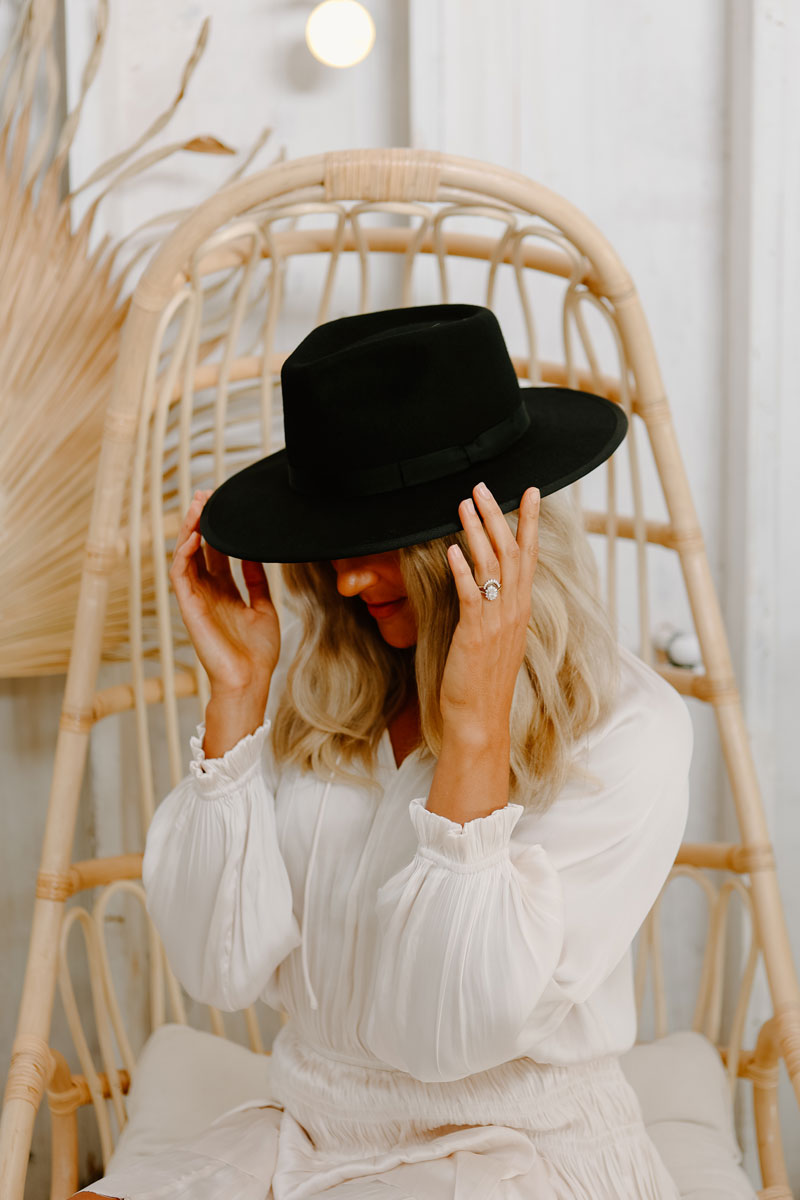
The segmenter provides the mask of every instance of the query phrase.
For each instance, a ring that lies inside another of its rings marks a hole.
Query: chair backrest
[[[236,469],[281,446],[280,365],[302,336],[318,323],[349,312],[454,299],[490,305],[498,314],[520,379],[586,388],[624,406],[630,433],[605,466],[570,488],[597,553],[605,600],[620,637],[691,701],[713,705],[741,837],[737,843],[684,843],[669,880],[637,937],[635,988],[641,1026],[657,1037],[668,1031],[661,903],[672,880],[687,879],[673,931],[697,967],[695,1003],[677,1023],[702,1032],[719,1046],[733,1090],[739,1077],[756,1080],[756,1119],[764,1185],[780,1189],[785,1183],[775,1099],[778,1058],[783,1057],[800,1101],[800,1002],[764,814],[719,606],[646,321],[632,281],[608,242],[580,211],[538,183],[493,164],[427,151],[393,148],[333,152],[282,163],[226,188],[192,212],[154,254],[131,299],[104,429],[39,877],[31,949],[3,1117],[0,1170],[9,1197],[20,1197],[36,1108],[49,1086],[54,1138],[53,1196],[67,1194],[77,1177],[76,1108],[94,1103],[104,1162],[125,1119],[125,1093],[136,1068],[135,1004],[121,992],[106,942],[108,908],[123,899],[143,907],[139,852],[75,864],[71,850],[90,732],[112,715],[124,722],[136,759],[141,842],[158,800],[184,776],[188,737],[208,701],[208,682],[184,630],[167,575],[175,535],[195,489],[215,486]],[[145,921],[128,935],[149,943],[145,1032],[165,1022],[200,1019],[174,978],[154,930]],[[673,666],[654,649],[653,571],[674,621],[698,637],[703,662],[693,669]],[[109,580],[127,572],[130,620],[112,662],[101,661]],[[741,1046],[757,963],[765,966],[775,1011],[754,1049]],[[71,981],[67,944],[75,924],[83,931],[92,991],[92,1020],[84,1025]],[[57,975],[81,1071],[47,1044]],[[252,1009],[234,1020],[210,1011],[210,1028],[264,1050],[260,1016]],[[745,947],[730,953],[729,914],[734,893],[743,906]],[[704,947],[681,932],[697,905],[708,908]],[[278,609],[282,604],[280,565],[267,565]],[[91,909],[71,898],[97,887]],[[652,1004],[645,1014],[648,978]]]

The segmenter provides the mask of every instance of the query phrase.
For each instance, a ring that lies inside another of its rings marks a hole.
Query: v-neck
[[[419,745],[412,750],[403,758],[402,762],[398,765],[394,754],[394,749],[392,745],[389,728],[385,727],[380,741],[380,745],[384,750],[384,756],[386,764],[394,775],[402,771],[406,763],[413,758],[418,759],[423,751],[424,747]]]

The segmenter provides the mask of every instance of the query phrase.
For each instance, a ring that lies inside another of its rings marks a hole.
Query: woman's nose
[[[351,567],[337,570],[337,587],[340,594],[347,596],[356,595],[366,588],[374,584],[377,578],[376,572],[372,569]]]

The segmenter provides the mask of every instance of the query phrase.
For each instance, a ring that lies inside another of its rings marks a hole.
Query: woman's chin
[[[416,629],[409,626],[407,622],[403,621],[394,622],[390,620],[376,622],[377,628],[380,634],[387,643],[398,649],[407,648],[416,644],[417,638]]]

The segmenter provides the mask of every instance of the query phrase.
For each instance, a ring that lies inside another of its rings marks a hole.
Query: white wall
[[[326,67],[310,54],[304,42],[304,21],[313,6],[301,0],[173,0],[167,6],[157,0],[141,0],[136,4],[113,3],[106,53],[71,155],[73,181],[82,181],[102,157],[130,145],[171,100],[204,17],[211,16],[210,40],[178,112],[153,144],[158,146],[208,132],[234,148],[247,149],[265,127],[274,131],[252,168],[268,166],[282,147],[294,158],[337,147],[407,144],[407,24],[405,0],[377,0],[369,5],[381,33],[371,54],[361,63],[344,71]],[[154,172],[130,183],[103,208],[102,224],[117,234],[130,232],[148,218],[171,208],[194,203],[219,183],[236,164],[231,160],[182,153]],[[67,41],[73,91],[78,85],[77,67],[83,62],[92,32],[91,11],[85,0],[67,0]]]
[[[106,156],[128,145],[170,100],[204,14],[212,14],[211,40],[182,106],[159,143],[206,131],[242,148],[267,124],[275,131],[255,165],[270,163],[281,146],[291,158],[329,149],[408,144],[481,158],[520,170],[568,197],[603,230],[631,272],[647,313],[729,633],[765,796],[796,958],[800,962],[800,882],[792,868],[800,833],[791,749],[800,661],[798,523],[794,518],[794,462],[800,438],[793,383],[800,375],[792,329],[800,312],[790,285],[798,265],[798,83],[800,18],[789,0],[675,0],[669,5],[563,0],[557,5],[537,0],[367,0],[379,30],[375,50],[363,64],[344,72],[326,68],[307,54],[302,29],[311,4],[291,0],[179,0],[112,5],[108,48],[70,161],[74,183]],[[104,206],[100,228],[125,234],[159,211],[195,202],[228,173],[227,161],[182,155],[124,189]],[[693,701],[696,734],[689,840],[734,836],[712,714]],[[60,692],[52,684],[8,685],[7,702],[35,714],[39,729],[54,729]],[[67,59],[73,93],[92,30],[87,0],[67,0]],[[656,615],[686,625],[689,613],[677,573],[654,566]],[[39,771],[38,799],[44,798],[50,743],[42,736],[31,759],[15,747],[10,727],[5,750],[21,787]],[[785,1086],[782,1101],[792,1178],[800,1189],[800,1142],[795,1101]],[[672,977],[670,1015],[685,1016],[685,983],[696,967],[696,950]],[[98,794],[99,852],[109,849],[115,830]],[[95,750],[95,779],[108,778],[111,749]],[[29,880],[39,837],[28,830],[26,876]],[[13,920],[22,954],[25,904],[21,901]],[[745,1163],[757,1179],[751,1140]],[[753,1025],[768,1012],[761,1000]]]
[[[725,443],[719,449],[725,460],[724,603],[756,766],[763,792],[796,966],[800,961],[800,878],[794,868],[800,848],[800,812],[793,750],[796,741],[800,668],[800,526],[796,518],[798,472],[800,348],[796,334],[800,305],[794,284],[800,264],[800,145],[797,134],[800,111],[800,8],[790,0],[739,0],[730,7],[726,43],[729,165],[725,209],[727,229],[725,286],[726,360],[722,386],[726,401]],[[795,1102],[785,1070],[781,1066],[781,1111],[791,1183],[800,1188],[800,1149]]]

